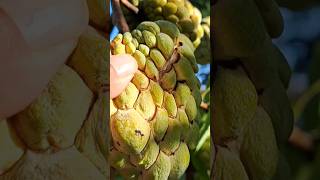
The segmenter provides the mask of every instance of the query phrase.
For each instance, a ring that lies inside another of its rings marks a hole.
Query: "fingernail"
[[[111,62],[110,63],[112,67],[115,71],[118,77],[121,78],[127,78],[125,77],[130,76],[133,74],[137,71],[137,64],[134,58],[128,55],[116,55],[111,58]]]

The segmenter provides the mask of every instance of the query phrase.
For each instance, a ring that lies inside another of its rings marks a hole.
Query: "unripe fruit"
[[[110,125],[114,150],[123,157],[129,157],[122,160],[128,162],[126,166],[130,164],[134,165],[132,169],[136,172],[143,172],[138,177],[142,179],[166,179],[170,176],[171,179],[179,179],[185,172],[190,162],[189,148],[194,148],[197,141],[199,128],[196,121],[196,118],[201,99],[199,82],[195,75],[197,68],[195,68],[196,62],[193,49],[191,49],[192,43],[187,37],[180,38],[180,33],[178,27],[174,24],[167,21],[162,20],[154,22],[148,21],[140,23],[132,33],[117,36],[111,43],[111,52],[115,55],[118,53],[123,53],[131,55],[135,58],[138,64],[138,70],[126,89],[117,97],[112,100],[113,105],[112,109]],[[117,49],[122,45],[126,46],[136,39],[139,44],[139,48],[133,51],[127,49],[119,51]],[[129,168],[120,168],[115,165],[112,166],[122,174]]]
[[[248,126],[243,138],[243,142],[241,146],[241,160],[246,168],[249,177],[253,180],[269,180],[272,178],[276,171],[278,159],[278,149],[275,134],[270,117],[269,116],[262,107],[258,107],[254,117],[252,121]]]
[[[231,69],[223,68],[219,69],[214,85],[213,92],[215,99],[212,103],[213,103],[213,114],[215,118],[215,121],[213,121],[214,135],[214,139],[215,143],[221,143],[227,139],[235,139],[240,136],[245,128],[252,119],[256,111],[258,98],[256,91],[253,85],[249,79],[244,71],[239,67],[235,69]]]
[[[284,21],[279,8],[276,1],[274,0],[255,0],[255,4],[256,3],[258,8],[259,8],[260,13],[263,18],[265,26],[270,36],[273,38],[279,37],[283,31],[284,27]]]
[[[80,37],[77,47],[68,64],[70,66],[76,71],[77,71],[86,83],[91,90],[97,95],[100,89],[103,84],[101,83],[106,83],[107,77],[107,70],[108,66],[107,57],[109,53],[108,50],[108,40],[105,38],[94,29],[92,27],[88,27],[86,32]]]
[[[164,1],[159,4],[159,0],[144,0],[142,8],[149,19],[153,21],[162,19],[167,20],[177,25],[182,33],[186,34],[190,39],[193,43],[193,46],[198,47],[203,34],[199,34],[197,33],[201,27],[200,23],[201,23],[202,16],[201,12],[188,1],[187,0],[169,1]],[[150,9],[150,6],[155,7],[156,13],[154,9]],[[156,9],[162,9],[160,11]]]
[[[80,129],[85,119],[93,98],[93,94],[90,90],[74,70],[65,65],[62,66],[62,67],[53,78],[41,95],[30,105],[24,110],[13,117],[10,122],[19,133],[22,140],[28,147],[34,150],[43,151],[47,150],[48,148],[55,149],[63,149],[71,146],[74,142],[76,134]]]
[[[211,59],[214,57],[211,57],[211,49],[210,32],[210,16],[209,16],[202,19],[201,28],[200,28],[203,32],[203,37],[201,38],[201,42],[198,48],[196,49],[195,54],[195,55],[197,59],[197,63],[202,64],[207,64],[211,62]]]
[[[213,172],[213,179],[218,180],[236,180],[234,179],[241,180],[249,180],[248,175],[247,177],[246,171],[238,155],[234,152],[228,149],[223,147],[217,146],[217,149],[215,162],[214,166],[215,168]]]
[[[259,97],[259,105],[261,105],[269,115],[272,121],[276,136],[279,147],[282,143],[287,142],[288,139],[291,134],[293,127],[293,114],[290,102],[287,95],[286,90],[281,83],[279,79],[271,86],[263,91],[263,92]]]
[[[102,96],[97,99],[92,108],[88,117],[85,121],[77,135],[75,142],[75,146],[79,152],[88,158],[99,170],[101,172],[106,176],[108,176],[108,172],[109,164],[107,160],[108,155],[109,151],[109,141],[108,143],[109,135],[109,131],[107,119],[102,117],[106,116],[105,115],[107,104],[108,99]]]
[[[12,139],[12,132],[10,132],[10,128],[7,123],[6,120],[0,120],[0,145],[1,149],[0,160],[0,175],[5,172],[14,165],[15,162],[19,160],[22,156],[23,154],[23,148],[18,146],[20,145]]]
[[[27,151],[19,161],[6,173],[0,176],[0,180],[19,179],[30,179],[34,180],[53,179],[69,180],[72,179],[86,180],[91,179],[103,180],[105,178],[96,168],[91,162],[77,151],[75,147],[71,147],[67,149],[54,154],[41,154],[35,153],[31,151]]]
[[[264,26],[263,21],[258,9],[253,1],[254,0],[222,0],[224,1],[219,1],[214,5],[213,14],[213,24],[212,24],[214,31],[213,35],[214,43],[213,52],[215,59],[224,59],[244,57],[248,57],[264,47],[267,41],[271,41]]]

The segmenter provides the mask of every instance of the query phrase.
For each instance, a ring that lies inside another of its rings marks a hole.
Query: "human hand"
[[[89,19],[85,0],[74,0],[66,2],[59,0],[59,3],[51,0],[42,1],[36,0],[26,3],[19,0],[2,0],[0,3],[0,84],[0,118],[7,118],[19,112],[29,105],[32,101],[38,97],[52,77],[65,62],[77,45],[78,38],[83,31],[87,28]],[[64,19],[60,21],[54,21],[54,19]]]
[[[112,99],[116,97],[121,94],[121,93],[127,86],[129,82],[130,82],[138,68],[137,64],[133,57],[128,55],[110,55],[110,98]]]

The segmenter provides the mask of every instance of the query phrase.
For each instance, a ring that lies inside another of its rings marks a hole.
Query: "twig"
[[[113,24],[117,26],[122,33],[127,32],[131,31],[130,30],[127,22],[123,14],[120,3],[120,0],[112,0],[113,15],[112,16]]]
[[[208,103],[201,102],[200,107],[205,110],[208,110],[209,106]]]
[[[132,11],[136,14],[138,14],[139,10],[139,9],[127,0],[121,0],[121,1],[128,9]]]
[[[289,142],[293,145],[305,151],[309,151],[308,152],[315,150],[314,149],[315,144],[314,139],[312,135],[306,132],[305,132],[299,128],[298,127],[294,127],[293,131],[289,139]]]

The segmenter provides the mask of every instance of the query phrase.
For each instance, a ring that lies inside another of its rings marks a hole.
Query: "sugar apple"
[[[88,30],[83,33],[80,38],[77,46],[67,63],[63,65],[50,81],[47,86],[39,96],[27,107],[24,110],[5,120],[0,121],[0,144],[2,148],[2,152],[0,155],[0,180],[23,179],[32,179],[36,180],[49,179],[60,179],[64,180],[79,179],[96,179],[101,180],[109,178],[108,152],[109,148],[108,145],[107,110],[106,97],[101,89],[107,81],[106,75],[107,63],[106,58],[109,53],[107,46],[108,42],[107,39],[92,27],[88,27]]]
[[[195,47],[198,47],[201,41],[201,39],[204,33],[201,27],[202,14],[199,9],[192,5],[190,1],[188,0],[143,0],[140,6],[143,10],[146,15],[147,15],[148,19],[152,21],[157,20],[167,20],[177,24],[181,32],[187,35],[193,43]]]
[[[136,59],[138,66],[138,70],[126,89],[117,97],[111,101],[110,120],[110,125],[112,137],[111,166],[117,170],[121,175],[127,178],[158,179],[178,179],[185,173],[190,161],[190,155],[189,150],[193,148],[192,144],[197,140],[198,127],[196,118],[201,100],[200,89],[200,84],[194,73],[198,71],[194,54],[194,49],[191,41],[181,34],[177,26],[169,21],[160,20],[154,22],[148,21],[142,22],[133,31],[122,34],[118,34],[111,43],[111,51],[112,55],[127,54],[131,55]]]

